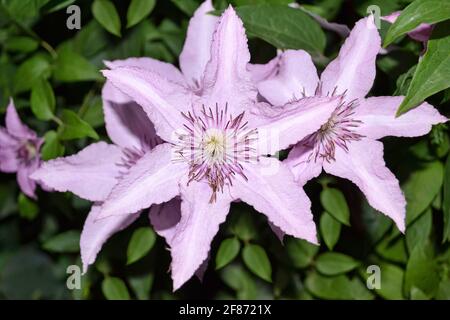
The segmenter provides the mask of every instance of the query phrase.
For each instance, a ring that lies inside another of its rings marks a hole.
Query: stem
[[[54,116],[53,115],[52,120],[60,126],[63,126],[64,124],[62,120],[56,116]]]

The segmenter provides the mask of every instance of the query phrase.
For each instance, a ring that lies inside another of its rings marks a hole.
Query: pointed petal
[[[171,141],[175,138],[173,135],[176,130],[182,127],[183,123],[183,119],[180,113],[189,109],[191,102],[189,93],[182,86],[166,80],[156,73],[132,67],[121,67],[111,70],[103,70],[103,74],[117,88],[129,96],[141,106],[154,125],[157,133],[164,141]]]
[[[201,281],[199,282],[203,282],[203,280],[204,276],[209,264],[210,257],[211,257],[210,253],[209,252],[208,256],[199,267],[196,271],[195,274],[195,276]]]
[[[123,148],[128,148],[140,150],[149,150],[158,143],[161,142],[157,135],[153,125],[141,107],[123,94],[107,80],[102,90],[103,108],[104,112],[106,129],[109,137],[115,144]]]
[[[174,291],[181,287],[185,282],[191,278],[201,265],[207,258],[211,243],[219,229],[219,225],[224,221],[229,211],[231,199],[226,193],[218,193],[216,201],[210,203],[211,189],[206,183],[200,182],[191,182],[189,186],[183,189],[181,196],[182,200],[181,207],[181,219],[179,223],[176,227],[175,235],[172,240],[171,250],[172,262],[171,267]]]
[[[343,45],[337,58],[330,63],[323,72],[321,76],[322,86],[322,90],[323,94],[332,93],[337,86],[336,94],[341,94],[346,92],[346,100],[349,101],[356,99],[365,97],[372,87],[376,72],[376,67],[375,63],[376,57],[381,48],[381,38],[371,16],[358,21]]]
[[[1,172],[10,173],[17,172],[19,164],[19,162],[17,158],[17,153],[16,148],[12,147],[3,147],[3,145],[0,149],[0,170]]]
[[[31,165],[29,166],[20,166],[18,167],[17,176],[17,181],[22,192],[26,195],[31,198],[36,199],[36,193],[35,195],[36,186],[36,182],[30,178],[30,176],[37,168],[40,162],[36,161]]]
[[[250,73],[247,69],[247,65],[250,60],[250,55],[247,43],[247,39],[242,21],[231,6],[222,14],[213,37],[211,51],[211,58],[206,67],[204,82],[204,86],[203,95],[206,99],[206,104],[217,104],[224,105],[226,102],[232,114],[236,115],[249,108],[250,104],[256,99],[256,89],[252,83]]]
[[[285,233],[295,237],[304,239],[312,243],[317,244],[316,230],[311,211],[311,203],[301,187],[295,182],[292,174],[286,165],[274,158],[261,157],[258,164],[244,164],[243,172],[247,178],[247,181],[241,177],[236,177],[233,181],[233,185],[231,192],[234,198],[238,198],[251,205],[258,211],[266,215],[269,221]]]
[[[283,162],[287,165],[294,176],[299,185],[302,186],[312,179],[320,175],[322,168],[323,159],[315,159],[313,152],[313,148],[309,147],[305,144],[299,143],[291,150],[289,154],[287,159]]]
[[[188,83],[193,87],[199,86],[202,82],[206,66],[210,58],[212,38],[219,18],[208,13],[215,10],[211,0],[205,0],[195,12],[189,23],[187,34],[184,46],[179,58],[180,62],[180,67]]]
[[[358,186],[364,194],[372,207],[390,217],[397,225],[400,231],[404,232],[405,226],[406,202],[398,181],[394,175],[386,166],[383,157],[383,143],[368,139],[363,139],[359,141],[353,141],[348,144],[348,153],[341,148],[337,148],[335,154],[335,161],[329,162],[324,162],[324,169],[327,173],[350,180]]]
[[[115,216],[100,220],[96,220],[98,214],[100,210],[100,204],[94,204],[91,209],[90,213],[89,213],[84,225],[80,240],[80,250],[83,269],[83,274],[87,272],[89,265],[93,264],[104,243],[114,234],[127,227],[139,217],[139,213],[129,215]]]
[[[20,138],[24,138],[31,139],[36,138],[36,133],[24,124],[22,123],[16,110],[12,99],[11,98],[6,112],[6,118],[5,120],[6,124],[6,128],[9,133],[15,137]]]
[[[277,56],[265,64],[248,64],[248,66],[247,67],[251,75],[252,82],[257,83],[261,82],[275,76],[278,72],[281,55],[277,55]]]
[[[179,222],[181,218],[181,200],[178,196],[169,201],[161,204],[152,205],[149,211],[149,218],[152,225],[156,233],[160,236],[164,237],[168,245],[171,246],[173,236],[175,235],[176,226]]]
[[[129,170],[121,179],[112,191],[104,203],[98,218],[102,219],[109,216],[129,214],[149,207],[154,204],[159,204],[170,200],[179,194],[179,182],[182,176],[187,176],[187,168],[185,163],[176,163],[172,161],[172,148],[170,144],[165,143],[157,146],[146,154],[133,166]]]
[[[122,162],[123,155],[120,149],[116,146],[103,142],[99,142],[90,145],[76,154],[71,156],[54,159],[43,163],[40,168],[31,175],[31,178],[48,186],[60,192],[70,191],[80,197],[92,201],[103,201],[108,195],[113,187],[117,182],[120,175],[121,166],[117,165]]]
[[[440,114],[435,108],[426,102],[402,115],[396,118],[397,110],[404,98],[400,96],[396,97],[371,97],[360,101],[360,105],[356,109],[355,117],[363,122],[358,129],[358,133],[373,139],[379,139],[386,136],[415,137],[427,134],[435,124],[448,122],[448,119]]]
[[[316,69],[309,54],[305,51],[301,50],[286,50],[281,56],[279,67],[279,71],[276,76],[269,79],[258,84],[258,89],[261,95],[267,99],[272,104],[278,106],[297,100],[305,96],[314,96],[319,80]]]
[[[121,67],[134,67],[157,73],[162,77],[170,81],[183,85],[185,84],[184,76],[175,66],[169,63],[146,57],[139,58],[130,58],[122,60],[104,61],[105,65],[110,69],[113,69]]]
[[[281,107],[273,107],[263,103],[258,104],[258,109],[252,110],[255,112],[249,115],[249,127],[258,129],[258,145],[260,154],[273,154],[290,146],[302,140],[308,135],[320,129],[321,126],[327,122],[334,110],[338,107],[341,102],[341,97],[313,97],[311,98],[305,98],[285,105]]]
[[[269,221],[269,223],[268,221],[269,226],[281,243],[283,244],[284,240],[285,233],[278,227],[274,225],[274,224]]]

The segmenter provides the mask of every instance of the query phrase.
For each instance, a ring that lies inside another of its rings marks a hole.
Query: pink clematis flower
[[[337,58],[328,65],[319,78],[310,56],[304,51],[286,51],[281,58],[280,68],[277,75],[258,84],[259,92],[271,103],[277,105],[292,101],[302,96],[329,95],[343,94],[343,102],[321,128],[298,143],[291,151],[286,162],[291,169],[300,185],[319,175],[323,168],[327,173],[350,180],[358,186],[365,195],[370,205],[393,219],[401,231],[405,231],[405,208],[406,202],[398,181],[385,164],[383,157],[383,144],[376,140],[386,136],[415,137],[428,133],[433,125],[448,121],[426,102],[396,119],[396,111],[404,97],[365,97],[372,86],[376,72],[375,60],[381,45],[381,40],[371,18],[365,18],[357,22],[341,49]]]
[[[32,178],[60,192],[69,191],[82,198],[94,202],[85,222],[80,241],[80,248],[83,267],[83,272],[87,271],[88,266],[94,262],[99,251],[108,238],[117,232],[127,227],[139,217],[141,212],[137,211],[127,216],[113,216],[107,219],[96,220],[101,204],[107,197],[113,188],[128,171],[146,152],[150,152],[161,141],[156,135],[153,126],[141,108],[107,81],[102,91],[103,108],[107,133],[113,144],[102,142],[91,144],[76,154],[44,162],[39,169],[32,174]],[[151,67],[154,61],[146,58],[135,60],[115,61],[118,63],[143,67]],[[163,212],[172,208],[166,207],[158,209]]]
[[[179,221],[152,208],[150,215],[153,223],[158,222],[158,232],[164,236],[169,245],[172,258],[171,272],[175,290],[185,283],[207,259],[211,242],[228,213],[231,202],[238,200],[246,202],[265,215],[272,224],[288,234],[317,244],[315,227],[310,209],[310,202],[303,190],[298,188],[288,167],[275,158],[266,156],[292,145],[316,131],[325,123],[339,103],[339,97],[316,97],[297,101],[283,107],[283,113],[266,106],[256,107],[257,91],[252,81],[270,75],[272,66],[248,66],[250,58],[245,31],[241,21],[231,7],[226,10],[218,21],[210,24],[199,18],[200,12],[212,10],[211,2],[206,0],[198,10],[190,24],[185,46],[180,58],[181,72],[172,70],[160,73],[125,65],[110,65],[111,70],[102,71],[106,78],[125,94],[133,98],[143,109],[154,124],[157,135],[165,141],[143,156],[121,179],[104,202],[98,215],[98,219],[123,216],[157,204],[172,206],[168,201],[174,198],[181,202],[181,217]]]
[[[0,126],[0,172],[11,173],[17,172],[17,181],[23,193],[32,198],[36,198],[35,189],[36,191],[36,183],[28,177],[35,171],[41,163],[39,151],[44,139],[38,137],[37,134],[21,122],[16,110],[12,98],[6,110],[6,128]]]

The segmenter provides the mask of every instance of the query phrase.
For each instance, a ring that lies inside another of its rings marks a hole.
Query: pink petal
[[[105,64],[109,69],[113,69],[121,67],[133,67],[138,68],[157,73],[162,77],[170,81],[183,85],[185,84],[184,76],[175,66],[169,63],[146,57],[142,57],[140,58],[129,58],[124,60],[104,61]]]
[[[180,67],[186,79],[191,86],[192,87],[197,87],[201,85],[206,65],[210,59],[210,55],[212,39],[219,18],[213,15],[208,13],[215,10],[211,0],[205,0],[195,12],[189,23],[187,34],[184,46],[179,58],[180,62]]]
[[[128,148],[140,150],[149,150],[159,141],[152,123],[148,118],[141,106],[137,104],[123,94],[108,81],[104,85],[102,92],[103,106],[106,128],[108,135],[115,144],[123,148]]]
[[[290,169],[299,185],[302,186],[312,179],[320,175],[322,168],[322,158],[315,159],[312,148],[299,143],[291,150],[288,157],[284,162]]]
[[[37,168],[39,164],[39,161],[34,161],[32,165],[28,166],[21,166],[19,165],[17,173],[17,181],[22,192],[26,195],[31,198],[36,199],[36,193],[35,195],[36,186],[36,182],[30,178],[30,176]]]
[[[255,101],[257,92],[251,81],[251,75],[247,69],[247,65],[250,60],[250,55],[247,44],[247,39],[242,21],[231,6],[222,14],[213,38],[211,50],[211,58],[206,67],[204,81],[204,90],[202,94],[205,98],[207,104],[214,106],[217,102],[221,106],[228,102],[228,107],[232,114],[236,115],[248,109],[253,101]]]
[[[266,215],[269,221],[285,233],[295,237],[304,239],[317,245],[316,230],[311,211],[311,203],[301,187],[295,182],[292,174],[286,165],[274,158],[261,157],[258,164],[244,164],[243,172],[247,178],[246,180],[239,176],[233,179],[233,186],[231,190],[234,198],[238,198],[251,205],[258,211]]]
[[[327,173],[350,180],[358,186],[364,194],[372,207],[388,216],[394,221],[401,232],[404,232],[405,226],[406,202],[398,181],[391,171],[386,166],[383,157],[383,143],[365,138],[359,141],[353,141],[347,144],[349,151],[347,152],[340,148],[336,148],[335,155],[336,160],[329,163],[324,161],[324,168]]]
[[[157,146],[147,153],[133,165],[113,189],[103,205],[98,218],[102,219],[109,216],[129,214],[149,207],[154,204],[159,204],[170,200],[178,195],[180,178],[187,175],[186,163],[174,163],[172,157],[172,145],[164,143]]]
[[[31,139],[36,138],[36,133],[24,124],[22,123],[16,110],[12,99],[10,99],[10,102],[7,108],[5,121],[6,123],[6,128],[9,133],[13,136],[17,138],[22,138]]]
[[[365,97],[372,87],[376,72],[376,67],[375,63],[377,54],[381,48],[381,39],[377,29],[373,22],[373,17],[368,17],[358,21],[343,45],[337,58],[330,63],[323,72],[321,76],[323,94],[331,94],[337,86],[336,94],[341,94],[346,92],[346,100],[349,101],[356,99]]]
[[[178,224],[181,218],[181,200],[177,197],[165,203],[152,205],[149,211],[149,218],[152,225],[156,233],[160,236],[164,237],[168,245],[170,246],[172,242],[172,239],[175,234],[176,225]]]
[[[272,223],[269,220],[269,226],[281,243],[285,242],[284,241],[284,238],[285,234],[280,228],[276,226]]]
[[[333,112],[341,102],[341,97],[313,97],[311,98],[305,98],[298,101],[287,104],[285,106],[276,108],[264,103],[259,104],[257,109],[253,113],[249,115],[249,127],[258,129],[258,145],[260,154],[273,154],[290,146],[300,141],[308,135],[318,130],[323,124],[327,122]]]
[[[421,136],[427,134],[435,124],[448,122],[448,119],[440,114],[435,108],[426,102],[402,115],[396,118],[396,111],[404,98],[400,96],[396,97],[387,97],[371,97],[360,101],[360,105],[356,109],[356,118],[363,122],[358,129],[358,133],[373,139],[379,139],[386,136],[413,137]]]
[[[252,82],[257,83],[261,82],[270,78],[276,76],[277,72],[278,72],[280,59],[281,55],[277,55],[277,56],[265,64],[249,64],[248,63],[247,68],[251,75]]]
[[[13,147],[17,146],[18,143],[18,139],[10,135],[5,128],[0,126],[0,151],[1,149],[2,148]]]
[[[17,158],[17,152],[15,147],[5,147],[1,146],[0,151],[0,170],[1,172],[10,173],[17,172],[19,164],[19,162]]]
[[[119,147],[103,142],[99,142],[90,145],[76,154],[71,156],[58,158],[43,163],[40,168],[31,175],[31,178],[48,186],[60,192],[70,191],[82,198],[92,201],[103,201],[108,195],[115,184],[116,184],[121,173],[121,168],[118,164],[122,162],[123,155]]]
[[[181,287],[186,281],[190,279],[208,257],[211,243],[219,229],[219,225],[224,221],[229,211],[231,199],[225,192],[217,194],[217,198],[215,202],[210,202],[211,193],[211,189],[206,183],[200,182],[191,182],[188,187],[184,188],[181,194],[182,201],[181,206],[181,220],[177,225],[170,249],[172,258],[172,262],[171,266],[174,291]]]
[[[83,274],[87,272],[89,265],[93,264],[104,243],[114,234],[124,229],[134,222],[139,217],[139,213],[129,215],[115,216],[100,220],[95,220],[100,210],[100,204],[94,204],[91,209],[90,213],[89,213],[84,225],[80,240],[80,250],[83,268]]]
[[[184,122],[181,112],[189,110],[191,104],[190,93],[183,87],[175,83],[166,80],[156,73],[145,70],[132,67],[120,67],[112,70],[103,70],[103,74],[116,87],[124,93],[128,95],[142,107],[154,125],[157,133],[160,137],[166,141],[171,141],[175,138],[174,134],[175,130],[181,128]]]
[[[305,96],[314,96],[319,80],[316,69],[309,54],[302,50],[286,50],[281,56],[279,67],[279,71],[276,76],[269,79],[258,84],[258,89],[261,95],[267,99],[272,104],[278,106],[297,100]]]

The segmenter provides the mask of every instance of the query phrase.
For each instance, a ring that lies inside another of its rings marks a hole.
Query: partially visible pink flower
[[[377,140],[386,136],[413,137],[424,135],[430,131],[432,125],[446,122],[447,118],[442,116],[429,103],[424,103],[396,119],[396,112],[404,97],[373,97],[365,98],[372,86],[376,72],[376,58],[381,46],[381,40],[372,18],[366,18],[357,22],[341,49],[337,58],[328,65],[319,78],[315,67],[309,54],[303,51],[295,51],[289,50],[283,53],[277,75],[258,84],[259,92],[270,102],[275,105],[291,103],[301,97],[344,95],[342,103],[337,107],[328,121],[318,130],[296,145],[290,153],[286,162],[291,169],[300,185],[319,175],[323,169],[330,174],[350,180],[358,186],[365,195],[370,205],[393,219],[401,231],[405,231],[405,208],[406,202],[398,181],[385,164],[383,157],[383,144]]]
[[[426,43],[429,39],[433,30],[434,26],[426,23],[421,23],[420,25],[413,30],[407,33],[413,39],[419,42],[423,42]],[[391,23],[391,24],[395,22],[400,15],[402,11],[397,11],[385,16],[381,17],[381,20],[382,19]]]
[[[44,140],[38,137],[36,133],[27,126],[21,122],[16,110],[12,98],[6,110],[6,128],[0,126],[0,172],[13,173],[17,173],[17,181],[23,193],[32,198],[36,198],[35,189],[36,191],[36,183],[28,177],[40,166],[40,148]]]
[[[301,188],[297,188],[292,174],[286,166],[275,158],[267,156],[298,142],[318,129],[329,117],[340,101],[338,97],[321,97],[304,99],[282,107],[283,114],[263,104],[257,109],[257,91],[252,80],[268,77],[277,62],[263,66],[249,66],[250,55],[242,22],[230,6],[223,14],[218,22],[211,26],[196,19],[197,13],[190,25],[184,50],[180,57],[181,73],[173,70],[164,74],[130,66],[110,65],[111,70],[103,70],[104,74],[116,87],[139,103],[154,124],[157,133],[165,142],[144,155],[117,184],[103,204],[98,217],[123,216],[151,206],[151,220],[158,223],[157,231],[167,239],[172,257],[171,271],[175,290],[185,283],[207,260],[211,242],[228,214],[231,202],[238,200],[244,201],[266,215],[269,221],[290,235],[316,243],[316,231],[311,212],[309,200]],[[166,202],[172,199],[179,201],[181,208],[180,220],[153,209],[153,205],[172,206]],[[212,10],[211,1],[205,1],[199,10]],[[273,147],[270,133],[278,134],[274,139],[278,144]],[[201,39],[203,34],[212,35],[208,42]],[[199,45],[192,47],[196,42],[201,43],[203,49],[199,49]]]
[[[94,262],[98,253],[105,242],[115,233],[127,227],[139,217],[140,211],[135,212],[127,216],[113,216],[106,219],[96,220],[101,204],[107,197],[113,188],[144,154],[151,151],[161,141],[156,135],[153,126],[140,106],[107,82],[102,90],[103,108],[107,133],[113,144],[102,142],[91,144],[76,154],[44,162],[41,167],[33,174],[32,178],[60,192],[70,191],[82,198],[94,202],[85,222],[80,241],[80,248],[83,267],[83,273],[87,271],[88,266]],[[153,59],[141,58],[143,59],[116,61],[115,63],[151,68],[155,70],[161,71],[164,65],[153,64]],[[169,211],[180,209],[165,206],[158,210],[170,216],[178,214]]]

